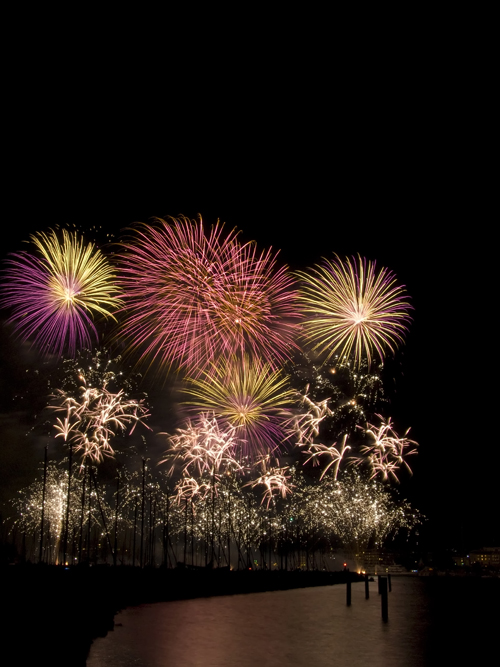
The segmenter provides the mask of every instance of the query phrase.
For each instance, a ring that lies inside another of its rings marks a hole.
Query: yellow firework
[[[100,251],[91,243],[85,245],[82,236],[62,230],[62,241],[52,229],[48,234],[40,233],[30,237],[36,253],[20,252],[8,259],[7,279],[2,287],[2,304],[13,309],[11,318],[21,336],[26,339],[33,338],[42,350],[61,354],[66,347],[73,354],[77,347],[90,345],[90,332],[97,334],[90,316],[97,314],[113,317],[111,311],[121,303],[117,297],[118,289],[114,283],[114,270]]]
[[[407,322],[411,319],[408,313],[410,306],[405,295],[405,287],[397,284],[393,273],[384,267],[376,273],[376,263],[358,257],[358,261],[348,258],[342,262],[337,256],[334,262],[324,260],[324,265],[315,267],[310,273],[298,272],[303,284],[300,299],[305,317],[304,328],[306,342],[321,354],[327,352],[327,360],[336,352],[341,356],[352,356],[358,366],[365,357],[370,365],[374,353],[382,362],[386,350],[394,352],[399,343],[403,342]]]
[[[86,310],[98,312],[106,316],[112,316],[109,308],[114,309],[120,303],[114,295],[118,292],[118,288],[113,285],[114,273],[111,266],[99,250],[91,243],[84,245],[83,237],[78,238],[77,234],[62,230],[62,244],[53,230],[50,234],[41,233],[31,237],[33,242],[46,262],[48,273],[48,283],[53,303],[58,305],[59,309],[74,310],[76,306],[80,306]]]
[[[200,378],[189,378],[186,392],[190,398],[188,402],[191,406],[211,412],[217,417],[236,429],[236,435],[242,446],[242,453],[252,458],[275,450],[286,438],[286,424],[292,415],[287,407],[292,403],[294,393],[288,386],[288,377],[258,359],[252,360],[245,356],[241,358],[233,358],[219,365],[213,365],[211,371],[206,373]]]

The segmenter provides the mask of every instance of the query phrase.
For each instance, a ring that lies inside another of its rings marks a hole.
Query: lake
[[[91,647],[87,663],[88,667],[282,667],[330,667],[334,666],[411,667],[474,663],[498,653],[500,579],[392,576],[392,591],[389,595],[389,619],[385,624],[381,617],[381,603],[375,582],[370,584],[370,600],[365,600],[364,583],[352,584],[352,606],[346,607],[346,589],[342,585],[166,602],[127,608],[115,616],[115,628],[106,637],[96,639]]]

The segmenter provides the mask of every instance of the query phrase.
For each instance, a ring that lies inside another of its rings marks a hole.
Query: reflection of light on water
[[[259,664],[268,667],[309,666],[322,667],[424,667],[443,664],[443,654],[447,664],[464,664],[465,658],[487,658],[496,637],[497,603],[500,593],[500,580],[444,578],[403,577],[393,577],[389,603],[389,622],[382,623],[380,602],[375,583],[370,583],[370,600],[365,600],[363,583],[352,584],[352,607],[345,605],[345,585],[161,603],[128,608],[115,617],[115,630],[93,642],[87,663],[88,667],[121,667],[132,664],[156,667],[168,665],[187,667],[254,667]],[[468,630],[457,636],[457,628],[462,626],[466,614]],[[468,612],[472,604],[475,610],[473,616]]]
[[[393,590],[389,598],[389,624],[383,624],[380,617],[380,599],[376,592],[376,584],[371,583],[371,598],[364,600],[364,583],[352,584],[352,607],[345,606],[345,586],[336,586],[172,602],[128,608],[114,618],[118,626],[105,638],[94,640],[87,663],[88,667],[114,667],[118,665],[137,664],[154,667],[162,665],[232,667],[236,664],[242,667],[262,664],[266,667],[313,664],[318,667],[337,665],[385,667],[421,667],[424,663],[428,625],[426,614],[428,606],[421,580],[401,577],[393,581]]]

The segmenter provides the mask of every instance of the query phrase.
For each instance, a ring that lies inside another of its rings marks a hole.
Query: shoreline
[[[6,637],[12,645],[21,647],[16,662],[23,664],[46,657],[52,666],[84,667],[93,639],[104,636],[114,628],[114,617],[121,609],[142,604],[205,597],[242,594],[341,584],[349,579],[353,582],[363,582],[363,576],[349,571],[332,572],[320,571],[265,571],[230,571],[226,569],[143,569],[124,566],[118,567],[105,566],[64,568],[57,566],[8,566],[1,569],[2,606],[7,615]]]

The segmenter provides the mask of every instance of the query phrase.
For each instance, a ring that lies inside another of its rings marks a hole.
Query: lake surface
[[[384,623],[381,617],[381,603],[375,582],[370,584],[370,600],[365,600],[364,583],[352,584],[352,606],[346,607],[346,591],[343,585],[167,602],[127,608],[115,616],[115,629],[105,637],[94,640],[87,662],[87,667],[285,667],[330,667],[334,666],[411,667],[474,663],[487,658],[494,664],[499,652],[497,639],[500,628],[500,579],[393,577],[389,603],[389,621]]]

